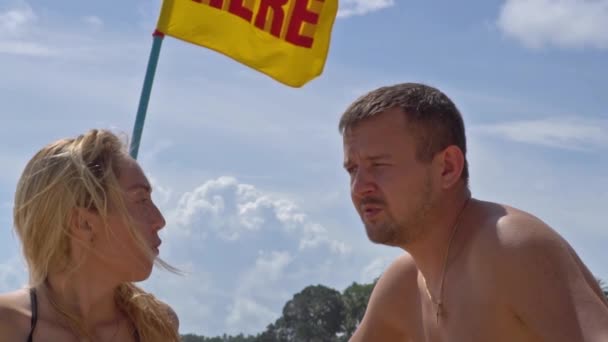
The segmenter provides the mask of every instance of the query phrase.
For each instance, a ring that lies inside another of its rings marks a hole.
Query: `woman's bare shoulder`
[[[21,289],[13,292],[0,294],[0,340],[7,340],[14,341],[23,340],[29,330],[31,322],[31,309],[29,293],[27,289]]]

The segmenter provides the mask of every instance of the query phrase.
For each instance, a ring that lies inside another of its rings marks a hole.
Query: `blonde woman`
[[[14,223],[29,270],[30,287],[0,296],[0,341],[159,341],[166,342],[179,341],[177,317],[171,308],[132,283],[148,279],[155,263],[171,268],[157,258],[161,241],[158,234],[165,224],[164,218],[151,199],[151,186],[136,161],[128,155],[120,139],[109,131],[93,130],[75,138],[59,140],[43,148],[29,161],[18,183],[14,205]]]

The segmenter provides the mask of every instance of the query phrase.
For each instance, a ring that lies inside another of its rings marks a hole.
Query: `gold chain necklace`
[[[455,221],[454,227],[452,231],[448,240],[448,244],[445,255],[442,269],[440,285],[439,300],[434,300],[429,290],[426,280],[423,275],[423,280],[426,292],[432,304],[436,307],[435,311],[436,315],[436,322],[438,326],[440,318],[443,314],[444,309],[443,300],[443,291],[444,285],[445,275],[449,253],[452,241],[459,226],[460,217],[466,208],[470,199],[470,195],[465,202],[457,217]]]

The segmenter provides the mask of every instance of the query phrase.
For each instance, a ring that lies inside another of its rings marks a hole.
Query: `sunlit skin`
[[[74,314],[80,316],[91,333],[100,341],[135,341],[132,327],[128,319],[117,307],[114,300],[114,291],[120,283],[141,281],[148,278],[153,268],[154,258],[158,255],[161,242],[158,233],[166,225],[162,215],[151,199],[151,187],[145,175],[135,160],[125,155],[119,166],[119,182],[124,195],[124,205],[145,245],[141,246],[129,232],[118,210],[110,203],[107,225],[109,229],[105,229],[101,216],[94,210],[80,208],[75,210],[72,220],[71,261],[78,267],[74,270],[56,272],[48,275],[48,285],[38,287],[38,320],[33,341],[79,341],[50,303],[50,297]],[[30,330],[31,307],[28,290],[20,290],[0,296],[0,338],[9,341],[25,341]]]
[[[128,281],[134,282],[147,279],[151,272],[153,264],[153,257],[158,255],[161,242],[158,232],[165,226],[165,219],[151,199],[151,187],[145,175],[137,163],[129,157],[125,157],[120,167],[119,183],[124,192],[124,203],[136,229],[144,240],[145,246],[140,246],[130,233],[117,209],[110,207],[108,222],[114,236],[105,234],[101,217],[94,211],[81,213],[92,228],[95,241],[95,256],[90,256],[92,262],[100,265],[97,267],[112,269],[112,273],[117,279],[118,283]],[[89,232],[79,232],[84,234],[83,238],[88,237]],[[148,247],[143,251],[141,247]],[[125,260],[132,260],[126,263]]]
[[[608,305],[595,279],[566,241],[547,225],[532,215],[511,207],[469,198],[471,193],[461,176],[464,164],[464,155],[457,146],[449,146],[435,153],[429,161],[420,161],[416,154],[418,140],[413,132],[416,128],[408,123],[400,109],[391,109],[346,129],[343,136],[344,150],[344,166],[350,176],[351,199],[365,227],[367,235],[372,242],[400,247],[406,252],[386,269],[373,290],[364,318],[352,337],[351,342],[401,341],[406,342],[507,342],[574,341],[595,342],[608,341]],[[445,312],[438,318],[430,296],[442,299]],[[458,227],[451,244],[446,271],[442,272],[450,234]],[[445,290],[440,291],[442,278]]]
[[[351,199],[365,226],[368,237],[373,242],[396,246],[407,244],[417,239],[423,232],[422,228],[427,217],[433,206],[434,188],[430,173],[430,164],[419,162],[415,156],[416,145],[413,136],[404,134],[405,123],[402,115],[392,115],[385,117],[391,120],[372,119],[364,126],[347,129],[344,135],[344,167],[350,175]],[[381,139],[370,138],[369,127],[382,132]]]

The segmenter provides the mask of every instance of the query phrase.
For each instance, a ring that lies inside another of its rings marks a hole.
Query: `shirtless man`
[[[542,221],[528,213],[508,206],[473,199],[469,190],[464,125],[459,111],[448,97],[438,90],[421,84],[400,84],[375,90],[355,101],[342,116],[339,128],[343,136],[344,166],[350,176],[352,201],[364,224],[369,239],[373,242],[402,248],[407,252],[392,263],[381,277],[372,293],[364,318],[350,341],[457,342],[608,342],[608,303],[594,277],[566,241]]]

